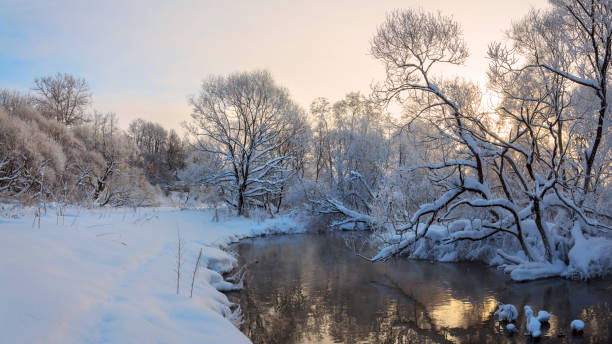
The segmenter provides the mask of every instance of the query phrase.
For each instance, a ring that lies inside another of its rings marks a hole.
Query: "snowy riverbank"
[[[261,222],[250,219],[230,217],[214,223],[212,211],[166,209],[96,209],[68,208],[63,217],[58,217],[54,208],[41,218],[39,228],[31,211],[20,209],[7,211],[5,206],[0,218],[0,332],[7,343],[215,343],[249,343],[248,339],[233,325],[234,317],[228,299],[213,286],[219,287],[219,272],[228,271],[236,262],[235,258],[219,248],[240,238],[268,233],[303,232],[303,227],[286,215]],[[176,294],[177,227],[185,243],[180,295]],[[189,297],[192,272],[199,248],[203,248],[206,269],[199,270],[193,297]]]

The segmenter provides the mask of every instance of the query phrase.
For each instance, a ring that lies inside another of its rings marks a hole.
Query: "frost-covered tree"
[[[291,99],[287,91],[276,85],[269,73],[265,71],[256,71],[209,78],[202,83],[199,95],[189,100],[193,108],[192,121],[187,127],[194,136],[197,149],[212,154],[216,159],[218,168],[212,173],[202,176],[202,182],[218,186],[225,198],[226,202],[237,210],[238,215],[244,215],[248,206],[268,207],[270,202],[281,195],[284,187],[295,170],[291,162],[296,160],[301,143],[294,139],[301,133],[303,112]]]
[[[61,146],[44,129],[44,125],[53,125],[34,110],[27,107],[18,107],[9,113],[0,107],[0,193],[37,199],[52,192],[59,182],[60,177],[64,170],[67,160]]]
[[[332,215],[337,220],[332,222],[332,226],[365,225],[371,227],[378,226],[380,221],[385,222],[389,215],[382,209],[388,209],[388,194],[403,188],[414,181],[412,172],[403,180],[395,178],[400,168],[396,161],[398,130],[379,104],[358,93],[350,93],[343,99],[331,104],[326,99],[320,98],[314,101],[311,107],[311,118],[313,130],[312,164],[314,185],[308,187],[309,198],[315,212]],[[408,151],[418,150],[419,147],[412,146],[404,150],[404,156],[408,156]]]
[[[110,113],[106,114],[100,113],[94,113],[90,122],[75,128],[75,133],[86,145],[88,149],[101,155],[103,159],[103,164],[101,168],[96,170],[89,170],[83,182],[91,187],[91,199],[103,206],[108,205],[118,206],[127,205],[133,206],[154,203],[155,191],[146,179],[143,170],[131,163],[136,160],[139,153],[138,149],[125,132],[118,127],[116,114]]]
[[[86,109],[91,102],[91,96],[88,84],[84,79],[78,78],[66,73],[59,73],[53,76],[47,76],[35,79],[33,88],[34,94],[34,103],[41,114],[49,118],[53,118],[66,125],[73,125],[78,124],[85,119]]]
[[[533,14],[510,33],[516,45],[510,50],[498,44],[491,47],[491,85],[504,100],[494,113],[482,112],[480,91],[477,86],[459,79],[445,80],[434,74],[440,64],[462,64],[469,55],[458,24],[449,17],[412,10],[391,12],[372,40],[371,53],[386,66],[386,81],[378,86],[376,95],[386,102],[397,98],[409,105],[410,121],[423,120],[436,132],[430,137],[441,147],[452,147],[421,167],[430,171],[432,185],[440,191],[437,198],[420,206],[403,224],[394,227],[396,235],[374,259],[384,259],[397,253],[429,258],[480,259],[495,253],[505,262],[515,279],[533,278],[572,273],[587,276],[607,271],[612,267],[601,260],[607,254],[605,246],[584,253],[591,236],[600,236],[611,231],[609,212],[603,214],[586,208],[583,200],[598,184],[609,193],[610,183],[592,177],[598,166],[609,166],[609,156],[605,141],[607,107],[611,24],[609,2],[594,1],[588,4],[573,2],[553,2],[554,10],[540,14]],[[599,106],[583,100],[582,86],[592,90]],[[584,259],[596,261],[592,266],[583,264]],[[596,154],[605,151],[600,161]]]
[[[0,169],[0,185],[0,192],[5,194],[27,199],[42,199],[59,202],[77,202],[87,199],[91,189],[83,183],[91,171],[99,170],[103,163],[102,156],[86,148],[85,144],[74,134],[73,130],[51,118],[46,118],[30,105],[27,97],[13,92],[3,94],[12,96],[6,99],[0,106],[4,113],[0,116],[0,144],[2,152],[2,163]]]
[[[573,173],[572,186],[565,186],[579,205],[588,200],[607,176],[605,171],[610,161],[609,144],[606,139],[609,135],[610,91],[612,56],[612,3],[608,1],[563,0],[552,1],[553,9],[546,11],[533,11],[520,22],[514,25],[509,35],[513,44],[512,48],[496,46],[491,54],[496,67],[493,76],[511,73],[525,78],[529,76],[537,80],[535,87],[544,86],[549,100],[545,105],[553,107],[555,117],[549,121],[556,122],[553,132],[557,143],[557,166],[567,162],[566,155],[575,165],[563,167],[567,173]],[[519,96],[514,98],[529,100],[526,96]],[[521,74],[517,69],[522,67]],[[517,60],[524,61],[522,65]]]
[[[316,98],[311,104],[310,111],[312,127],[312,151],[314,170],[314,174],[315,182],[318,182],[324,172],[327,171],[329,180],[334,180],[333,176],[331,150],[331,113],[331,106],[328,100],[324,98]]]
[[[56,117],[41,113],[41,103],[30,95],[4,89],[0,93],[0,194],[30,202],[83,203],[89,205],[93,202],[102,205],[133,205],[150,204],[156,196],[156,192],[147,181],[140,167],[132,163],[138,160],[138,149],[117,125],[117,117],[113,114],[94,113],[86,122],[79,121],[73,116],[74,121],[59,121]],[[166,155],[165,150],[159,154]]]
[[[14,112],[17,108],[25,106],[31,106],[33,103],[33,99],[31,95],[22,93],[14,90],[2,89],[0,92],[0,106],[7,112]]]

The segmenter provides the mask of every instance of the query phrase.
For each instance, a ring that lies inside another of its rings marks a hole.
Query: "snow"
[[[538,321],[543,322],[548,322],[550,318],[550,314],[546,311],[542,310],[540,310],[537,317]]]
[[[588,238],[583,234],[580,226],[577,222],[573,227],[571,231],[572,238],[574,239],[574,245],[570,250],[568,254],[570,262],[568,269],[564,274],[569,277],[578,277],[582,279],[594,276],[602,276],[612,270],[612,255],[609,254],[612,252],[612,240],[600,237],[596,238]]]
[[[517,331],[516,326],[514,324],[510,323],[508,324],[507,324],[506,328],[509,332],[513,332]]]
[[[584,329],[584,322],[580,320],[574,320],[570,323],[570,327],[573,332],[582,332]]]
[[[304,229],[288,216],[281,216],[260,222],[243,218],[227,218],[217,223],[212,221],[213,211],[158,209],[96,209],[68,208],[64,217],[57,217],[52,207],[41,219],[39,228],[29,210],[17,209],[0,220],[0,275],[2,279],[0,286],[0,331],[4,343],[87,343],[91,342],[134,343],[212,343],[216,342],[245,343],[250,341],[235,326],[240,320],[240,313],[219,290],[231,290],[241,286],[224,281],[220,274],[236,266],[236,259],[220,248],[240,238],[275,233],[299,232]],[[184,241],[183,262],[180,295],[176,295],[177,228]],[[199,248],[203,248],[203,264],[197,275],[193,298],[189,298],[192,272]]]
[[[588,79],[582,78],[561,70],[550,65],[543,63],[539,65],[547,69],[568,79],[576,83],[593,88],[594,89],[600,91],[601,89],[597,82]]]
[[[516,281],[526,281],[561,276],[566,271],[567,267],[563,262],[557,260],[552,263],[544,262],[527,262],[517,265],[506,267],[505,271],[510,273],[511,278]]]
[[[474,168],[477,168],[477,164],[471,161],[467,160],[463,160],[459,159],[461,160],[451,160],[436,164],[430,164],[425,166],[426,168],[433,169],[441,169],[447,167],[466,166]]]
[[[503,321],[512,321],[516,320],[518,316],[518,312],[515,306],[511,304],[500,304],[497,310],[494,314],[498,317],[498,320]]]
[[[495,233],[490,224],[484,227],[485,222],[475,219],[471,221],[461,218],[445,225],[418,223],[412,231],[407,231],[400,235],[388,235],[382,239],[382,247],[370,260],[385,260],[394,255],[401,255],[411,258],[446,262],[479,261],[503,269],[515,281],[527,281],[547,278],[560,277],[575,279],[585,279],[608,275],[612,272],[612,239],[600,236],[594,237],[584,234],[581,229],[583,225],[578,220],[571,231],[572,239],[560,236],[552,230],[559,225],[547,222],[545,228],[553,242],[566,242],[569,247],[567,256],[569,264],[555,255],[550,263],[543,258],[543,245],[531,239],[537,235],[537,228],[532,218],[521,221],[526,247],[535,261],[529,261],[516,239],[504,233]],[[456,241],[464,238],[486,238],[478,241],[469,240]],[[497,204],[495,200],[482,200],[483,203]],[[425,204],[419,211],[432,205]]]
[[[525,312],[526,324],[525,326],[526,334],[532,336],[530,337],[536,338],[540,337],[541,333],[541,324],[539,320],[533,316],[533,311],[530,307],[526,305],[524,308]]]

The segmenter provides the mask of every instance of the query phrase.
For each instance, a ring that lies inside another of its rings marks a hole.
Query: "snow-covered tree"
[[[371,216],[373,209],[371,202],[375,199],[380,183],[392,173],[389,168],[392,164],[391,144],[389,132],[389,119],[378,104],[358,93],[349,93],[345,98],[332,104],[322,97],[312,102],[311,111],[313,134],[312,156],[313,176],[316,186],[310,192],[310,200],[315,212],[342,216],[346,217],[333,225],[345,225],[371,222]]]
[[[115,206],[128,205],[132,206],[137,205],[149,204],[154,201],[155,191],[146,179],[142,169],[132,164],[140,153],[137,147],[129,138],[127,134],[118,127],[116,114],[112,113],[94,113],[91,122],[75,128],[76,135],[84,142],[88,149],[101,155],[103,163],[101,168],[87,171],[82,181],[92,189],[90,198],[100,205],[111,205]]]
[[[70,76],[60,75],[55,78],[38,79],[37,84],[52,88],[55,99],[71,103],[57,105],[56,110],[64,106],[70,107],[68,117],[58,117],[48,112],[51,105],[44,103],[40,93],[36,97],[9,90],[0,90],[0,194],[28,201],[53,201],[63,203],[96,203],[100,205],[129,205],[150,204],[156,196],[156,191],[147,181],[140,166],[133,162],[139,160],[140,151],[118,126],[116,115],[95,113],[83,121],[85,101],[80,108],[71,102],[79,102],[72,88],[84,87],[84,82],[72,80]],[[178,146],[173,148],[174,164],[178,164]],[[165,145],[159,154],[166,157]]]
[[[0,138],[3,161],[0,172],[3,176],[0,184],[3,184],[0,191],[8,195],[21,196],[32,199],[42,198],[59,202],[77,202],[88,198],[89,188],[82,182],[91,171],[99,170],[102,165],[102,156],[87,149],[85,145],[71,129],[51,118],[44,117],[24,99],[12,99],[2,104],[11,104],[7,106],[2,105],[3,113],[0,117]],[[16,93],[11,93],[13,97],[23,97]]]
[[[244,215],[248,206],[268,207],[271,201],[281,195],[284,187],[295,170],[291,162],[296,160],[301,143],[294,139],[305,129],[301,127],[303,112],[291,99],[287,90],[276,85],[269,73],[264,70],[209,78],[203,82],[198,96],[189,100],[193,108],[192,120],[188,127],[189,131],[194,135],[196,148],[212,154],[218,158],[218,168],[215,172],[202,176],[202,182],[218,186],[225,197],[225,201],[237,210],[238,215]]]
[[[469,55],[458,24],[450,17],[413,10],[391,12],[372,40],[371,53],[386,66],[386,81],[378,86],[376,96],[385,101],[399,99],[411,109],[410,121],[425,120],[437,134],[430,136],[442,147],[446,145],[453,147],[422,167],[430,171],[432,185],[441,191],[433,202],[423,203],[405,223],[394,227],[396,234],[374,259],[382,259],[398,254],[425,256],[460,248],[475,242],[479,247],[494,248],[517,279],[550,276],[582,266],[571,250],[582,250],[587,238],[582,235],[598,235],[611,231],[609,212],[603,214],[588,208],[583,200],[599,185],[609,193],[610,181],[602,181],[598,166],[608,166],[610,157],[605,141],[608,92],[611,26],[609,1],[594,1],[586,4],[579,1],[553,2],[555,9],[545,13],[533,13],[510,33],[515,45],[510,49],[494,43],[491,48],[491,85],[504,100],[492,114],[482,111],[480,89],[476,86],[460,79],[445,80],[434,74],[440,64],[462,64]],[[593,107],[583,100],[582,86],[592,90],[598,106]],[[474,251],[454,252],[454,257],[473,257]],[[570,219],[569,223],[559,223],[560,215]],[[594,271],[579,271],[588,277]],[[598,161],[597,151],[605,154]],[[444,246],[430,246],[433,241]],[[518,253],[512,256],[505,249]],[[595,261],[603,256],[598,252]]]

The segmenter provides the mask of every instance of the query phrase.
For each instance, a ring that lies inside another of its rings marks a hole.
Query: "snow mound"
[[[553,253],[550,262],[545,259],[543,246],[531,239],[537,235],[537,227],[532,219],[522,221],[526,245],[532,257],[530,261],[515,238],[498,233],[482,240],[455,240],[485,236],[489,233],[482,228],[481,222],[476,219],[472,221],[466,220],[457,220],[447,226],[420,223],[413,229],[402,234],[396,234],[395,230],[384,233],[376,239],[381,241],[381,249],[370,259],[383,261],[394,255],[404,256],[413,259],[431,260],[444,262],[477,261],[501,268],[515,281],[526,281],[556,277],[562,277],[574,279],[587,279],[612,274],[612,238],[601,236],[594,237],[583,233],[584,223],[577,222],[563,231],[563,235],[551,231],[550,235],[557,246],[564,248]],[[556,223],[547,223],[547,228],[560,228]]]
[[[515,306],[511,304],[500,304],[497,310],[494,314],[498,317],[498,320],[503,321],[512,321],[516,320],[518,316],[518,312]]]
[[[546,311],[542,310],[541,309],[538,313],[537,319],[541,322],[548,322],[550,318],[550,314]]]
[[[573,332],[577,332],[579,333],[583,331],[584,329],[584,322],[580,320],[573,320],[570,325],[570,327]]]
[[[533,311],[529,306],[525,306],[524,309],[525,310],[526,324],[525,328],[526,330],[526,334],[532,336],[530,337],[536,338],[540,337],[541,333],[541,324],[539,320],[533,316]]]
[[[602,276],[612,272],[612,255],[609,253],[612,252],[612,240],[601,237],[595,238],[586,238],[577,222],[572,229],[571,234],[574,240],[574,245],[568,253],[569,265],[564,275],[567,277],[586,279],[592,277]]]

